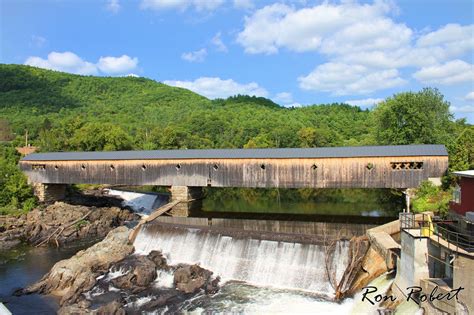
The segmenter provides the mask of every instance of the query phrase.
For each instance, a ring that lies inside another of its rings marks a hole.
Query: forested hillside
[[[9,159],[2,153],[1,163],[12,166],[11,152],[14,146],[20,144],[27,129],[32,144],[40,147],[41,151],[154,149],[284,147],[354,146],[363,145],[427,143],[439,143],[447,145],[450,155],[450,169],[471,169],[474,165],[474,128],[463,120],[455,121],[449,111],[449,104],[436,89],[427,88],[417,92],[400,93],[389,98],[372,110],[366,110],[345,104],[310,105],[299,108],[284,108],[267,99],[240,95],[224,99],[210,100],[188,90],[169,86],[149,79],[132,77],[96,77],[75,75],[20,65],[0,65],[0,142],[7,142],[2,152],[8,152]],[[6,194],[5,177],[0,180],[0,194],[11,196],[0,202],[0,206],[5,205],[14,193],[10,190]]]
[[[0,65],[0,117],[8,121],[13,132],[20,136],[28,129],[33,142],[45,151],[60,150],[99,150],[175,148],[205,148],[278,147],[360,145],[375,142],[368,133],[370,113],[349,105],[337,104],[292,109],[282,108],[268,99],[244,96],[212,101],[187,90],[168,86],[148,79],[129,77],[112,78],[79,76],[18,65]]]
[[[300,108],[284,108],[265,98],[238,96],[212,101],[188,90],[169,86],[145,78],[125,77],[98,77],[74,75],[19,65],[0,65],[0,116],[4,138],[8,137],[8,125],[13,135],[22,135],[28,130],[32,143],[41,147],[41,151],[199,148],[287,147],[344,146],[350,145],[424,143],[452,143],[458,131],[468,126],[462,121],[455,123],[449,113],[448,105],[437,91],[429,89],[416,93],[407,93],[388,100],[373,112],[345,104],[312,105]],[[399,126],[399,121],[403,121],[406,126]]]

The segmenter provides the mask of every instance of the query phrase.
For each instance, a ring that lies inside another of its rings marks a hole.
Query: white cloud
[[[352,65],[340,63],[325,63],[317,67],[310,73],[306,76],[298,78],[299,84],[302,89],[329,92],[335,95],[362,94],[367,94],[379,90],[400,86],[407,82],[401,78],[397,69],[391,69],[375,71],[364,66],[360,65]]]
[[[382,98],[366,98],[368,99],[349,100],[345,101],[345,103],[355,106],[364,107],[370,107],[375,105],[385,100]]]
[[[108,0],[107,2],[106,9],[111,12],[115,14],[119,12],[121,8],[121,6],[119,2],[119,0]]]
[[[391,9],[390,5],[382,1],[376,1],[373,5],[347,2],[337,5],[325,3],[313,7],[298,9],[282,4],[276,4],[270,5],[256,11],[249,17],[245,17],[245,28],[237,35],[237,41],[244,46],[246,53],[276,53],[280,47],[299,52],[320,50],[325,53],[341,52],[356,49],[380,48],[387,49],[399,46],[409,41],[412,31],[403,24],[397,24],[384,16]]]
[[[243,29],[238,34],[236,40],[248,54],[274,54],[283,49],[295,52],[316,53],[326,59],[326,63],[321,64],[310,74],[299,78],[300,88],[328,92],[334,94],[364,94],[404,84],[406,80],[401,77],[401,68],[414,68],[419,71],[414,76],[429,82],[461,82],[466,80],[466,74],[461,74],[445,79],[428,80],[428,72],[445,64],[454,65],[474,50],[474,25],[448,24],[430,32],[421,33],[413,31],[405,24],[395,20],[391,15],[396,14],[397,8],[390,0],[376,0],[371,3],[364,3],[348,0],[339,2],[325,1],[320,4],[302,8],[294,5],[278,4],[268,5],[253,12],[245,18]],[[334,65],[346,65],[340,67],[344,74],[348,71],[350,80],[333,71]],[[328,68],[328,75],[322,72]]]
[[[224,2],[224,0],[143,0],[141,3],[141,9],[150,9],[158,11],[165,10],[175,10],[184,11],[189,8],[193,8],[198,11],[212,11],[216,9],[221,6]]]
[[[126,55],[119,57],[101,57],[97,63],[92,63],[84,60],[77,55],[71,52],[52,52],[48,54],[47,60],[36,56],[28,57],[24,63],[24,64],[42,68],[55,70],[84,75],[95,75],[99,74],[99,70],[105,74],[117,74],[127,72],[133,70],[137,67],[138,62],[138,58],[131,58]]]
[[[83,60],[78,56],[71,52],[52,52],[48,54],[47,59],[43,59],[39,57],[29,57],[25,62],[26,65],[36,66],[37,67],[79,74],[86,75],[92,75],[98,73],[96,65],[92,63]]]
[[[190,62],[203,62],[205,59],[207,55],[207,50],[204,48],[193,52],[183,53],[181,56],[182,59],[187,61]]]
[[[273,99],[275,102],[284,104],[288,104],[293,103],[293,98],[291,93],[287,92],[279,92],[281,93],[277,93]]]
[[[452,106],[450,107],[453,112],[462,113],[474,113],[474,105],[466,105],[464,106]]]
[[[45,37],[34,35],[31,37],[31,46],[33,46],[39,48],[43,47],[47,41]]]
[[[264,88],[260,87],[257,83],[253,82],[245,84],[238,83],[231,79],[226,80],[216,77],[202,77],[192,81],[176,81],[174,80],[164,81],[165,84],[184,88],[188,89],[212,99],[219,98],[226,98],[238,94],[256,96],[267,97],[268,93]]]
[[[100,57],[98,64],[97,63],[98,67],[102,72],[110,74],[115,74],[128,72],[133,70],[137,68],[138,62],[138,58],[132,58],[126,55],[122,55],[121,57]]]
[[[211,39],[211,43],[215,46],[217,50],[223,52],[227,52],[228,50],[226,46],[223,42],[221,38],[221,32],[219,32]]]
[[[413,74],[413,77],[420,81],[424,83],[433,83],[447,85],[455,84],[457,83],[473,81],[474,79],[474,65],[458,59],[446,63],[422,68],[418,71]]]
[[[469,101],[474,101],[474,91],[470,92],[464,97],[464,100]]]
[[[233,4],[235,8],[240,9],[250,10],[250,9],[254,8],[254,4],[252,0],[233,0]]]
[[[448,24],[435,31],[431,32],[420,37],[417,41],[417,46],[421,47],[425,47],[442,46],[450,50],[452,49],[457,50],[461,49],[466,51],[474,49],[474,25],[462,26],[458,24]]]

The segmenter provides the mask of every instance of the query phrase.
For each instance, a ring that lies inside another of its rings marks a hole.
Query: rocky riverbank
[[[120,200],[110,198],[106,199],[97,196],[75,195],[65,202],[59,202],[49,205],[42,205],[23,215],[19,216],[0,216],[0,250],[6,250],[15,246],[22,242],[26,242],[35,246],[51,244],[55,246],[59,246],[81,240],[86,240],[101,239],[106,236],[108,232],[117,227],[131,221],[138,219],[138,216],[129,210],[120,208]]]
[[[172,307],[198,294],[215,294],[218,290],[219,277],[214,278],[211,271],[204,269],[197,265],[168,265],[165,257],[159,251],[153,251],[146,256],[140,255],[133,255],[133,246],[128,243],[130,230],[125,227],[120,227],[111,231],[104,240],[85,250],[79,252],[72,258],[58,262],[39,282],[25,289],[18,291],[17,294],[26,294],[35,293],[50,294],[60,297],[60,306],[59,314],[121,314],[155,310],[162,307]],[[164,277],[172,279],[169,283],[160,283]]]

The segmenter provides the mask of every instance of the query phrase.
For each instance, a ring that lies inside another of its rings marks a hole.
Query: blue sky
[[[474,2],[470,0],[338,1],[282,1],[278,2],[241,0],[55,0],[0,0],[0,62],[32,65],[74,73],[111,76],[132,75],[144,76],[172,85],[186,87],[210,98],[225,97],[240,93],[267,97],[284,106],[344,102],[367,107],[400,91],[417,91],[426,86],[439,88],[451,105],[455,117],[465,117],[474,124]]]

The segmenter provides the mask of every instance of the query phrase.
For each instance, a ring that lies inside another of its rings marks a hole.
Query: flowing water
[[[361,302],[361,294],[338,303],[333,301],[334,293],[327,276],[326,267],[339,280],[348,263],[349,241],[338,241],[328,262],[326,262],[326,247],[322,245],[303,244],[230,237],[202,230],[163,227],[158,224],[152,224],[144,227],[137,237],[134,244],[137,254],[147,254],[153,250],[159,250],[166,254],[169,264],[185,263],[190,264],[199,264],[222,278],[222,287],[216,295],[210,296],[203,294],[183,303],[177,307],[186,314],[218,314],[222,313],[245,314],[377,314],[377,307],[365,302]],[[382,275],[371,284],[378,287],[381,294],[387,290],[392,280]],[[157,276],[156,285],[168,288],[171,284],[169,274]],[[151,314],[167,314],[167,307],[156,311]],[[148,296],[142,298],[144,303],[156,297]]]
[[[347,264],[349,243],[345,241],[338,241],[331,255],[326,260],[327,252],[326,247],[322,245],[270,241],[243,237],[231,237],[212,232],[193,229],[165,229],[147,224],[135,239],[136,254],[145,254],[153,250],[161,250],[167,257],[170,264],[185,263],[191,264],[198,263],[221,277],[221,290],[214,296],[200,295],[191,300],[185,301],[178,308],[189,314],[216,313],[265,314],[376,314],[376,307],[359,302],[361,297],[357,295],[338,304],[332,301],[334,291],[327,278],[326,266],[339,280]],[[57,301],[50,297],[35,295],[15,297],[11,293],[17,288],[26,286],[40,279],[52,266],[58,260],[68,258],[84,246],[79,248],[62,249],[21,247],[0,254],[0,298],[14,314],[53,314],[57,308]],[[262,205],[249,200],[241,201],[235,199],[215,197],[204,203],[204,210],[208,212],[259,212],[278,213],[289,213],[294,212],[306,215],[320,212],[323,208],[308,204],[304,205],[268,198]],[[118,196],[124,199],[123,204],[130,207],[142,215],[147,215],[155,209],[167,202],[167,196],[162,194],[143,194],[130,191],[110,190],[108,194]],[[154,283],[155,287],[170,289],[173,285],[173,275],[168,272],[160,272]],[[379,216],[386,215],[376,204],[365,202],[358,216]],[[352,212],[352,206],[335,202],[332,206],[333,211],[342,217]],[[385,288],[391,281],[381,277],[375,285]],[[150,296],[134,302],[139,304],[155,297]],[[166,308],[155,312],[161,314],[166,312]],[[323,214],[332,212],[324,209]],[[107,276],[114,277],[114,272]]]
[[[220,276],[224,280],[239,280],[251,284],[309,291],[330,297],[334,293],[326,274],[326,267],[340,279],[348,262],[348,253],[349,241],[338,241],[333,254],[326,265],[326,247],[322,245],[304,244],[231,237],[195,229],[169,229],[151,225],[144,227],[137,237],[134,244],[137,253],[146,255],[153,250],[158,250],[166,254],[171,264],[185,263],[192,264],[198,264]]]

